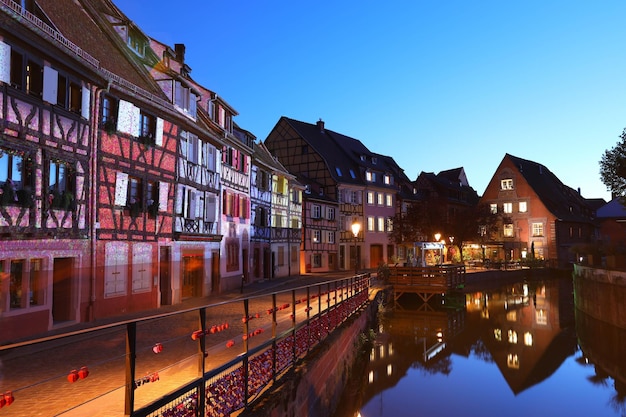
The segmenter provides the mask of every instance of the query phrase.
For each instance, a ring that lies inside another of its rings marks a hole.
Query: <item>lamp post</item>
[[[358,273],[358,266],[357,245],[357,237],[360,231],[361,225],[357,222],[356,221],[351,225],[351,229],[354,236],[354,242],[355,270],[355,275],[359,274]]]

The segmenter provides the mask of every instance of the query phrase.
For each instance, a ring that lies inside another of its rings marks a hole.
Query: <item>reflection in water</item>
[[[383,313],[379,314],[375,342],[354,372],[335,417],[422,416],[441,415],[520,416],[524,415],[613,416],[625,415],[626,362],[622,357],[626,351],[626,331],[574,312],[571,278],[514,283],[497,289],[479,289],[468,292],[460,298],[445,296],[426,304],[406,293],[396,302],[387,302]]]

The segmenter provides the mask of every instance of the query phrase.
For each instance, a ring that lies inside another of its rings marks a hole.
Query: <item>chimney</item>
[[[185,59],[185,45],[183,44],[175,44],[174,47],[176,55],[176,59],[181,63],[184,63]]]
[[[321,118],[316,122],[317,126],[319,129],[320,133],[324,133],[324,122]]]

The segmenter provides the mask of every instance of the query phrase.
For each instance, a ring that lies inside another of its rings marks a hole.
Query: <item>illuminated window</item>
[[[508,342],[512,344],[517,344],[518,340],[518,336],[516,331],[512,330],[509,330],[508,333]]]
[[[321,230],[313,230],[312,233],[312,242],[315,243],[320,243],[321,241]]]
[[[547,311],[543,309],[538,309],[536,312],[536,322],[537,324],[546,325],[548,320],[547,315]]]
[[[506,224],[504,225],[504,229],[503,231],[504,237],[512,237],[514,236],[513,231],[513,224]]]
[[[490,206],[490,210],[491,214],[497,214],[497,204],[495,203],[491,203]]]
[[[506,313],[506,317],[507,321],[513,322],[517,321],[517,317],[516,310],[511,310]]]
[[[544,236],[543,223],[532,223],[532,236]]]
[[[496,341],[502,341],[502,330],[500,329],[494,329],[494,337]]]
[[[376,231],[383,232],[385,231],[385,218],[381,217],[379,217],[377,218],[378,226],[378,230]]]
[[[513,180],[511,179],[504,179],[502,180],[501,181],[501,190],[512,190],[513,188]]]
[[[503,204],[503,212],[506,213],[512,213],[513,211],[513,204],[509,202]]]
[[[368,191],[367,194],[367,204],[369,205],[373,205],[374,203],[374,192],[372,191]]]
[[[531,333],[530,332],[526,332],[524,335],[524,344],[527,346],[532,346],[533,344],[533,337]]]
[[[384,194],[380,193],[378,193],[377,196],[377,203],[380,207],[381,206],[384,204]]]
[[[392,364],[388,364],[387,367],[387,376],[391,376],[393,373],[393,369]]]
[[[519,201],[519,205],[518,209],[520,213],[526,213],[527,211],[527,202],[523,201],[521,201],[520,203]]]
[[[519,359],[517,354],[508,354],[507,357],[507,366],[512,369],[519,369]]]
[[[368,216],[367,221],[367,225],[368,229],[367,230],[371,232],[375,231],[375,218],[372,216]]]
[[[393,205],[393,196],[390,194],[386,194],[386,206],[388,207],[392,207]]]

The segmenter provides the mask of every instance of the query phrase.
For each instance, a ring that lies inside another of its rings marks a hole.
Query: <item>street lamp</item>
[[[358,266],[357,245],[357,237],[360,231],[361,226],[360,223],[359,223],[355,221],[351,226],[351,229],[354,236],[354,242],[355,262],[355,275],[359,274],[358,273]]]

